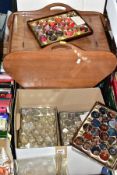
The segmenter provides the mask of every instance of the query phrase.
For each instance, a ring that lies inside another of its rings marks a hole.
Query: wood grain
[[[40,50],[36,51],[21,51],[10,53],[4,58],[4,68],[6,72],[24,88],[78,88],[93,87],[102,80],[108,75],[112,73],[115,68],[117,63],[115,55],[107,51],[84,51],[70,44],[60,44],[56,43],[58,44],[53,44]]]
[[[23,12],[16,12],[11,15],[9,19],[8,25],[10,30],[9,45],[8,51],[10,52],[21,51],[34,51],[39,50],[41,49],[39,45],[29,28],[27,24],[27,21],[31,19],[39,18],[43,18],[43,17],[52,15],[60,13],[66,11],[72,10],[72,8],[64,4],[58,3],[54,3],[40,10]],[[104,29],[103,23],[102,16],[100,13],[92,12],[79,12],[80,14],[86,21],[91,27],[93,29],[93,33],[92,35],[70,41],[69,42],[83,49],[88,50],[109,50],[109,48],[107,40]],[[60,6],[65,7],[65,10],[64,11],[59,9],[60,10],[51,10],[52,7],[57,7],[55,6]]]

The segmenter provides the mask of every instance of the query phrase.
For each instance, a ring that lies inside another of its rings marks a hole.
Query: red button
[[[85,139],[90,140],[92,140],[93,137],[92,134],[88,133],[84,133],[83,135]]]
[[[109,159],[109,155],[108,151],[105,150],[100,153],[100,158],[105,161],[107,161]]]

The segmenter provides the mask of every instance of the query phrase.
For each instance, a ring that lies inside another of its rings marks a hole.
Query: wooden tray
[[[90,27],[78,13],[74,10],[66,12],[63,13],[50,16],[42,18],[35,19],[27,21],[27,23],[32,32],[37,40],[37,41],[41,47],[44,47],[53,43],[60,41],[68,41],[78,38],[76,39],[92,34],[93,31],[92,30]]]
[[[42,49],[38,44],[38,43],[27,25],[27,21],[33,19],[37,18],[41,18],[51,15],[49,16],[69,11],[74,9],[64,4],[58,3],[54,3],[56,4],[52,4],[40,10],[34,11],[20,12],[16,12],[11,15],[8,23],[10,31],[9,42],[9,47],[8,51],[10,52],[19,51],[32,51]],[[93,34],[84,38],[76,39],[68,42],[71,43],[83,49],[88,50],[109,50],[109,48],[107,40],[105,33],[104,28],[102,17],[103,16],[99,13],[93,12],[81,12],[77,11],[90,26],[93,30]],[[62,7],[61,11],[60,8],[60,7]],[[58,8],[59,5],[59,10]],[[55,8],[56,6],[56,10]],[[63,9],[64,7],[64,11]]]
[[[73,45],[66,43],[56,43],[37,51],[20,51],[11,53],[7,55],[4,59],[4,68],[7,73],[12,76],[15,81],[25,88],[78,88],[93,87],[97,84],[102,80],[114,70],[117,64],[116,56],[108,51],[84,51]]]

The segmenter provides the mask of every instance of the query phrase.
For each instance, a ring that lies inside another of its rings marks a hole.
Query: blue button
[[[107,167],[103,167],[101,171],[101,175],[112,175],[111,169],[110,171]]]

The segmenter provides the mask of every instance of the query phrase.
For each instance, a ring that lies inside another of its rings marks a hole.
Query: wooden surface
[[[55,3],[57,4],[52,4],[40,10],[27,12],[15,12],[9,19],[10,36],[9,39],[9,46],[8,50],[9,52],[20,51],[35,51],[40,49],[40,47],[38,43],[30,30],[27,25],[27,21],[31,19],[40,18],[47,16],[52,15],[66,11],[72,10],[72,8],[66,5],[59,3]],[[101,14],[97,13],[87,12],[79,12],[80,14],[86,21],[91,27],[93,30],[93,34],[89,36],[84,37],[79,39],[75,39],[69,42],[83,49],[88,50],[109,50],[109,48],[106,37],[104,29],[103,22]],[[56,7],[61,6],[65,8],[65,10],[53,10],[52,7]]]
[[[21,51],[8,54],[4,59],[4,68],[6,72],[24,88],[76,88],[93,87],[102,80],[108,75],[115,69],[117,63],[115,55],[107,51],[84,51],[70,44],[54,44],[37,51]]]

